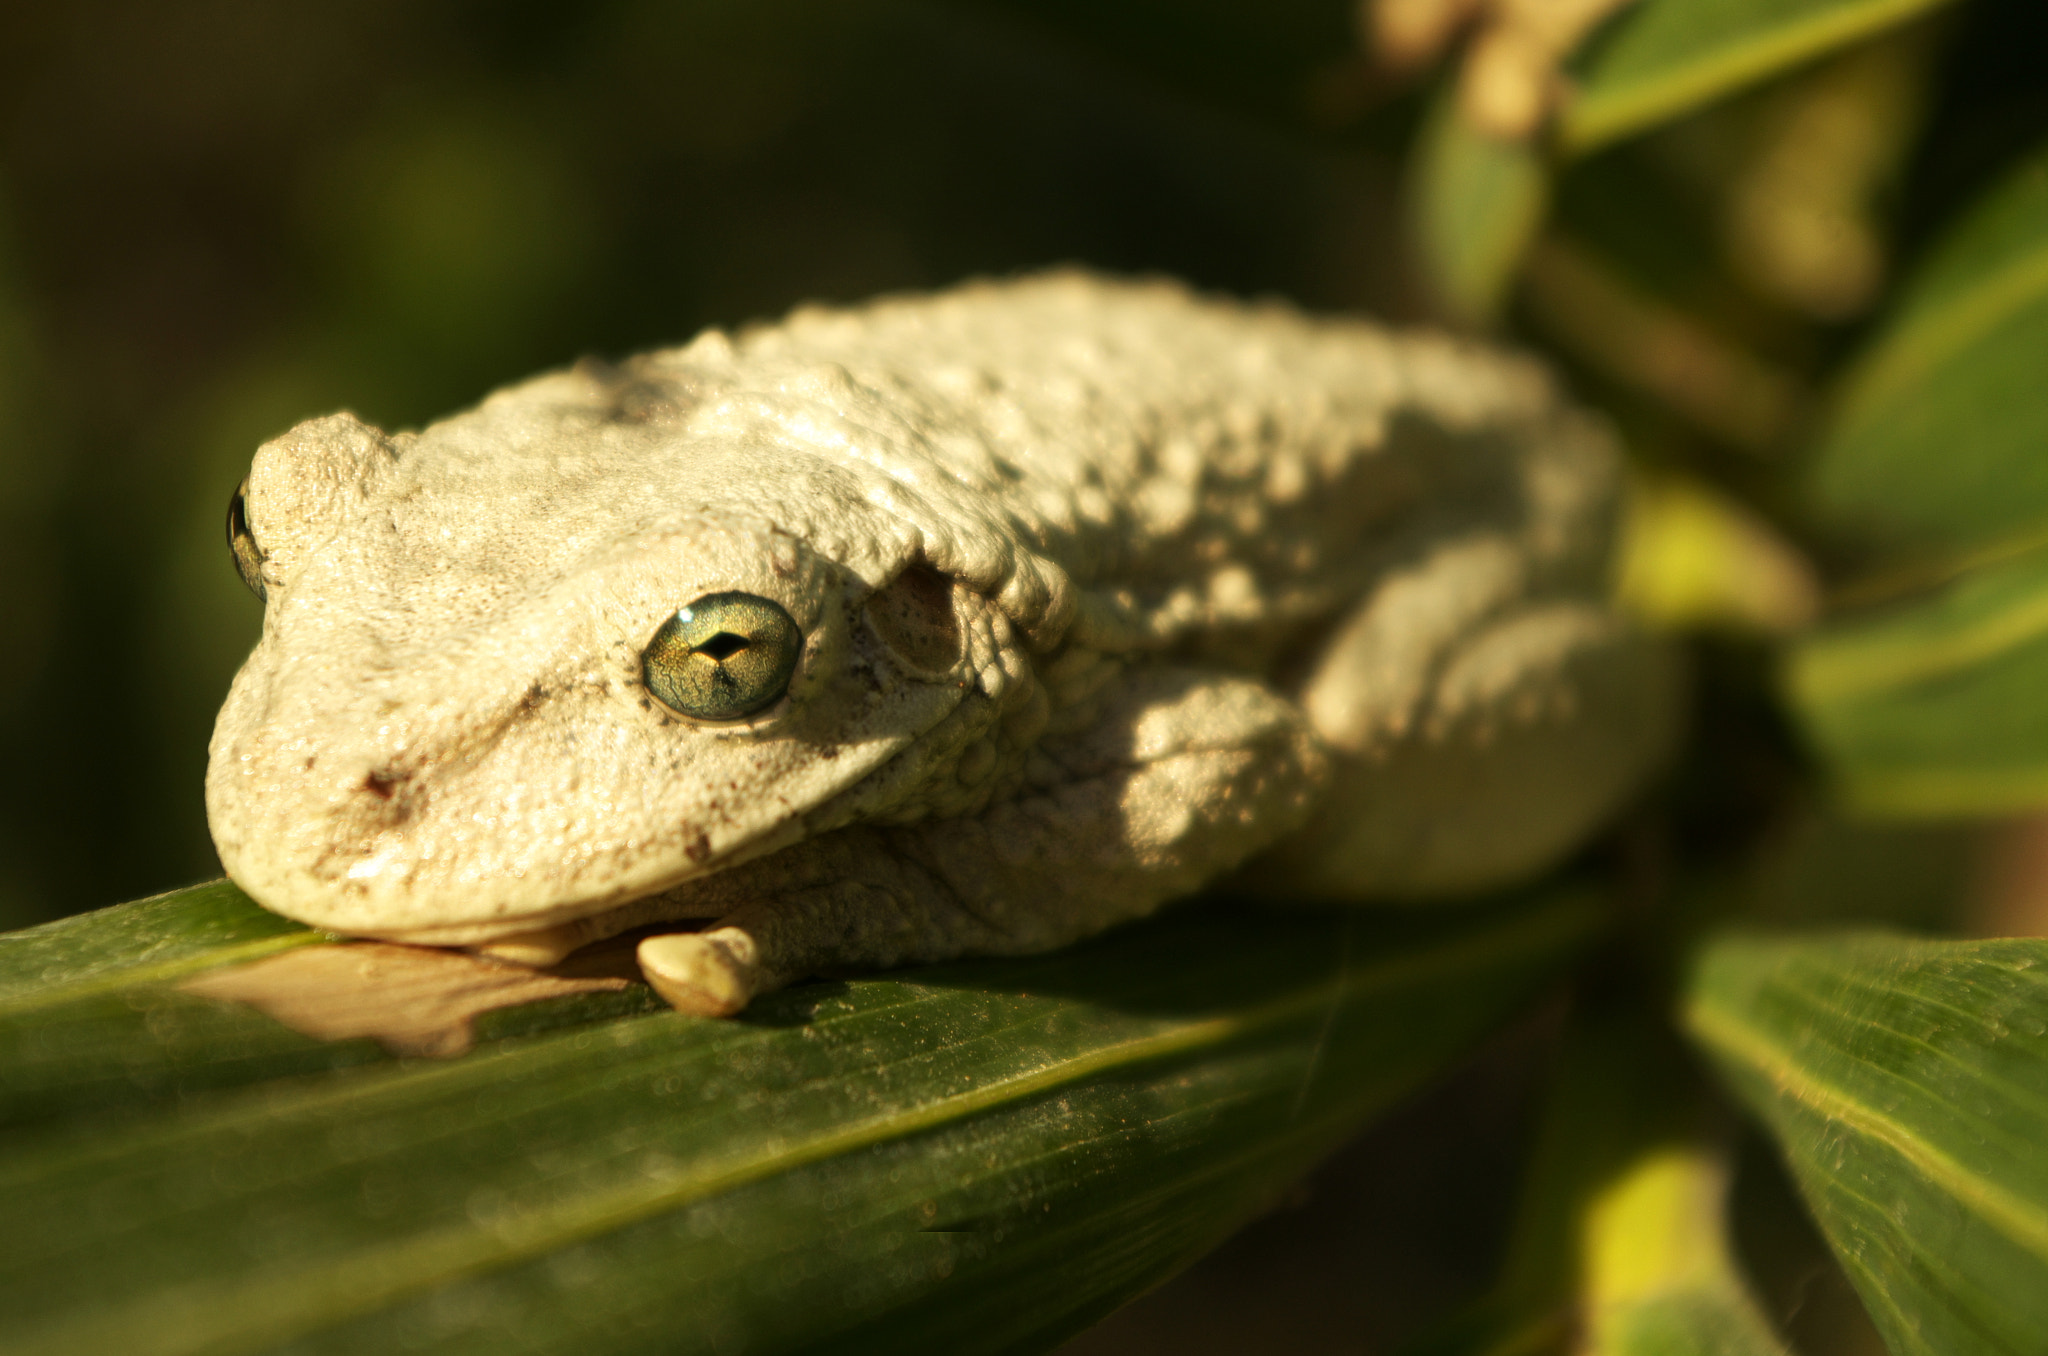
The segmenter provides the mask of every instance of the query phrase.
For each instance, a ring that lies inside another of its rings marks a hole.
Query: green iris
[[[802,649],[803,636],[787,612],[773,601],[746,593],[730,592],[703,596],[677,611],[658,631],[642,652],[642,678],[649,691],[668,708],[682,715],[703,720],[734,720],[755,713],[779,699],[786,691]]]
[[[261,600],[266,599],[266,589],[261,574],[261,566],[267,555],[258,545],[248,522],[246,505],[247,483],[245,478],[231,499],[227,519],[227,536],[234,563],[246,586]]]

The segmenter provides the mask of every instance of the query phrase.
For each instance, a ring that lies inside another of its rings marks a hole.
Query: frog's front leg
[[[1162,664],[1127,670],[1096,698],[1084,728],[1041,739],[1016,791],[971,817],[839,830],[692,884],[689,913],[719,915],[703,932],[658,935],[640,943],[639,962],[654,986],[682,1011],[708,1015],[734,1014],[754,996],[811,974],[936,961],[966,956],[1044,952],[1149,912],[1265,849],[1306,822],[1328,775],[1328,757],[1295,706],[1258,681]]]

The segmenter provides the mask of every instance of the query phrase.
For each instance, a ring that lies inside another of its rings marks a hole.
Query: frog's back
[[[749,330],[711,356],[727,381],[829,405],[840,426],[811,438],[817,449],[885,477],[928,513],[1008,538],[1011,551],[1046,562],[1074,587],[1083,623],[1111,646],[1146,648],[1286,629],[1338,612],[1413,548],[1471,519],[1474,529],[1536,535],[1541,567],[1583,584],[1600,572],[1614,488],[1614,457],[1600,430],[1564,407],[1541,369],[1524,359],[1442,336],[1398,334],[1364,322],[1310,319],[1287,305],[1208,300],[1171,281],[1125,282],[1063,271],[846,309],[805,308],[778,325]],[[702,370],[702,344],[654,357],[658,367]]]

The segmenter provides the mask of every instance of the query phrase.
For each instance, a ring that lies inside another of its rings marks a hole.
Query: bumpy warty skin
[[[1575,655],[1632,651],[1602,602],[1619,475],[1611,441],[1528,360],[1459,341],[1197,297],[1177,285],[1060,273],[841,310],[803,309],[780,324],[534,378],[421,431],[386,434],[344,413],[303,423],[257,452],[245,492],[267,600],[263,637],[234,683],[212,740],[206,799],[216,846],[231,877],[273,910],[348,934],[465,945],[586,919],[590,936],[654,916],[725,911],[732,901],[690,883],[822,836],[970,818],[985,826],[1058,790],[1077,738],[1165,747],[1242,727],[1247,769],[1285,745],[1290,790],[1266,800],[1245,776],[1185,780],[1186,795],[1241,798],[1242,853],[1344,837],[1345,787],[1380,774],[1372,803],[1401,804],[1407,764],[1456,737],[1468,781],[1509,727],[1615,727],[1575,754],[1596,784],[1568,814],[1495,862],[1470,824],[1448,852],[1474,870],[1293,867],[1309,893],[1428,893],[1539,866],[1565,852],[1641,780],[1668,739],[1669,699],[1651,696],[1617,716],[1572,676]],[[691,722],[661,707],[641,684],[640,651],[678,606],[726,590],[777,601],[805,634],[788,696],[738,723]],[[1196,684],[1090,736],[1132,674],[1170,669]],[[1138,866],[1180,893],[1237,859],[1175,861],[1170,834]],[[1669,686],[1659,662],[1633,659],[1597,673]],[[1459,646],[1511,612],[1528,637]],[[1504,790],[1508,806],[1560,796],[1555,785]]]

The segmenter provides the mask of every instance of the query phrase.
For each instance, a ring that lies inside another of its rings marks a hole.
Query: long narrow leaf
[[[1794,704],[1847,802],[1867,812],[1933,816],[2019,812],[2048,803],[2048,619],[2048,552],[2037,552],[1968,573],[1927,599],[1867,619],[1833,625],[1808,638],[1794,651],[1787,676]]]
[[[2040,355],[2048,345],[2048,149],[2036,155],[1965,218],[1913,279],[1893,320],[1852,374],[1822,445],[1815,482],[1820,502],[1837,516],[1865,529],[1968,545],[2041,528],[2048,515],[2048,383],[2042,380]]]
[[[1811,59],[1938,7],[1948,0],[1642,0],[1616,20],[1575,65],[1576,90],[1560,121],[1560,139],[1567,152],[1583,153],[1675,117]]]
[[[1587,1356],[1785,1356],[1787,1350],[1758,1308],[1734,1262],[1724,1222],[1728,1172],[1724,1156],[1708,1145],[1681,1142],[1650,1147],[1625,1164],[1590,1204],[1584,1226]]]
[[[109,991],[147,980],[168,979],[325,939],[325,935],[254,906],[242,892],[225,879],[15,932],[0,934],[0,1013],[20,1011]]]
[[[2033,1356],[2048,1334],[2048,1080],[2048,940],[1943,943],[1872,934],[1832,934],[1790,939],[1728,937],[1707,946],[1691,980],[1686,1025],[1773,1133],[1810,1208],[1895,1356],[1966,1352]]]
[[[1186,911],[1060,956],[802,987],[758,1004],[742,1021],[711,1022],[659,1011],[485,1041],[461,1060],[392,1062],[357,1044],[354,1067],[319,1070],[318,1044],[301,1039],[298,1072],[281,1078],[244,1063],[245,1085],[42,1115],[0,1139],[0,1346],[10,1353],[381,1352],[430,1344],[439,1352],[990,1351],[1044,1349],[1209,1248],[1318,1157],[1528,998],[1599,926],[1602,911],[1585,896],[1554,896],[1475,916],[1287,915],[1244,909]],[[152,979],[120,994],[145,1020],[119,1028],[144,1072],[193,1068],[194,1047],[156,1044],[147,1015],[159,1001],[197,1002]]]
[[[186,997],[174,983],[202,971],[327,941],[327,936],[260,909],[231,884],[221,881],[0,936],[0,1130],[84,1109],[141,1104],[205,1088],[336,1067],[382,1057],[368,1041],[323,1045],[245,1009]]]

